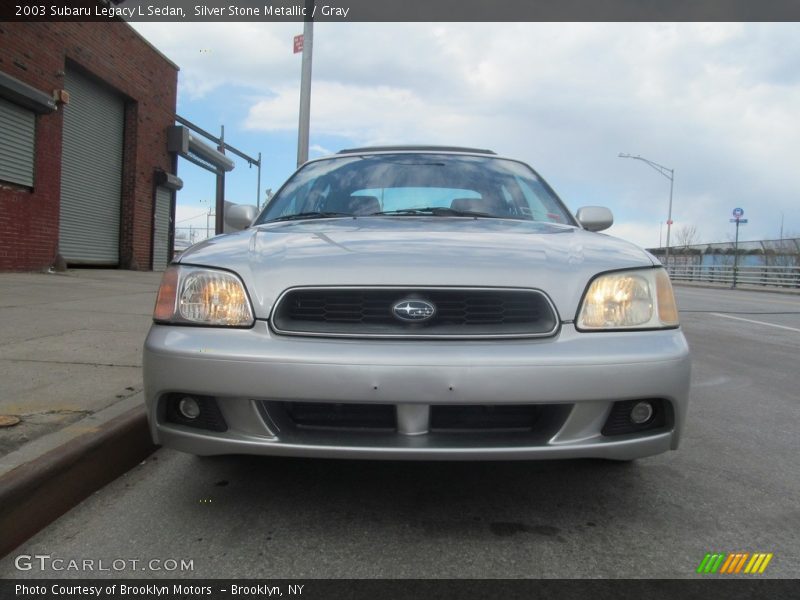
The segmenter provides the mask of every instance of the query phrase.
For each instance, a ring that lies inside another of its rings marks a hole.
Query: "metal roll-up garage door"
[[[68,263],[83,264],[116,265],[119,261],[119,241],[124,119],[124,100],[110,90],[71,68],[66,70],[65,88],[70,94],[69,104],[64,106],[59,247],[60,253]]]
[[[169,261],[169,244],[170,222],[172,192],[167,188],[159,186],[156,190],[156,195],[154,217],[153,250],[153,270],[158,271],[164,271]]]
[[[0,98],[0,180],[19,184],[24,186],[33,187],[34,181],[35,123],[35,114],[29,110]]]

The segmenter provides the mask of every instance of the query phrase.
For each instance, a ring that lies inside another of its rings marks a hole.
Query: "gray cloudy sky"
[[[603,204],[613,209],[617,222],[611,233],[649,247],[659,244],[659,223],[666,220],[669,182],[641,162],[616,158],[619,152],[641,155],[675,169],[674,228],[695,224],[701,241],[725,241],[734,231],[728,220],[732,208],[742,206],[751,222],[741,231],[744,239],[777,238],[783,215],[785,232],[800,234],[800,44],[800,24],[701,23],[611,24],[556,23],[482,24],[341,24],[319,23],[315,26],[311,142],[318,154],[355,144],[390,143],[432,143],[487,147],[530,163],[545,177],[573,210],[584,204]],[[300,23],[138,23],[133,26],[181,67],[178,111],[212,130],[224,121],[227,139],[266,152],[266,186],[275,188],[291,172],[295,158],[300,56],[291,54],[292,37],[303,29]],[[187,195],[183,215],[196,209]]]

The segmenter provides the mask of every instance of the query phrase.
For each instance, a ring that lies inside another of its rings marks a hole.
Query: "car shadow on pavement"
[[[647,461],[619,462],[594,459],[543,461],[490,461],[448,462],[331,460],[242,456],[196,458],[195,476],[202,472],[205,488],[233,511],[251,510],[255,499],[260,499],[263,510],[276,514],[302,515],[307,524],[328,519],[358,522],[392,530],[402,525],[428,537],[487,539],[520,536],[544,537],[563,542],[569,534],[593,529],[601,519],[608,526],[609,519],[643,517],[659,499],[647,499],[660,469],[648,468]]]

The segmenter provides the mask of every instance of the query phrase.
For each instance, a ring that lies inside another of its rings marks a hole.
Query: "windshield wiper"
[[[311,212],[306,212],[289,215],[286,215],[272,219],[266,222],[288,221],[292,220],[315,219],[321,218],[342,217],[352,217],[352,214],[335,212],[323,212],[313,211]]]
[[[389,216],[393,215],[408,216],[413,216],[417,215],[424,216],[446,216],[469,217],[500,218],[489,213],[481,212],[460,210],[447,207],[426,207],[424,208],[411,208],[386,211],[381,211],[369,214],[368,216]]]

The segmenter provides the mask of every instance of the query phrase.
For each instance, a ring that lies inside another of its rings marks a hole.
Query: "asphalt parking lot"
[[[679,287],[677,293],[683,326],[693,352],[693,386],[689,418],[681,450],[627,464],[598,461],[423,463],[339,461],[237,457],[197,458],[164,449],[81,504],[0,561],[0,577],[91,577],[114,576],[320,578],[420,577],[494,578],[539,577],[692,577],[706,552],[770,552],[775,555],[763,577],[797,577],[800,573],[800,471],[797,467],[800,396],[797,390],[800,343],[800,296],[770,293]],[[106,572],[16,570],[13,558],[20,554],[44,554],[63,559],[125,560],[125,569]],[[150,560],[192,561],[192,570],[141,572],[142,564]]]

